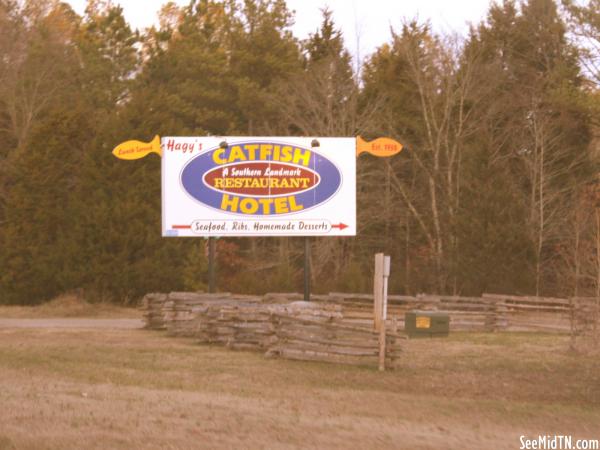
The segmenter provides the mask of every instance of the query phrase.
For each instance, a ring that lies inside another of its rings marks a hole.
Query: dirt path
[[[73,318],[55,318],[33,319],[4,319],[0,318],[0,329],[7,328],[50,329],[60,328],[73,329],[138,329],[143,328],[144,324],[143,319],[95,319]]]

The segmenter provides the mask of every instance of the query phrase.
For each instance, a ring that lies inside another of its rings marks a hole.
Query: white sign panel
[[[356,236],[356,138],[240,137],[163,137],[161,141],[162,151],[162,236]]]

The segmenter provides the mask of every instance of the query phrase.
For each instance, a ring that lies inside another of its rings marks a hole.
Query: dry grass
[[[53,300],[37,306],[0,306],[0,318],[67,318],[141,318],[142,314],[140,310],[133,308],[127,308],[121,307],[108,303],[89,303],[77,296],[68,294],[60,296]]]
[[[0,449],[124,448],[375,448],[518,449],[520,435],[569,434],[582,438],[600,438],[600,361],[567,351],[569,338],[539,335],[455,335],[447,340],[410,340],[401,366],[393,372],[379,373],[372,369],[266,359],[257,354],[196,345],[192,341],[169,338],[160,333],[147,331],[83,330],[0,330]]]

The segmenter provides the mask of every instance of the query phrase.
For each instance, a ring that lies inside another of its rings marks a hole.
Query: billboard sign
[[[162,236],[356,236],[356,138],[236,137],[163,137],[161,141],[162,153]],[[319,145],[312,146],[314,138]]]

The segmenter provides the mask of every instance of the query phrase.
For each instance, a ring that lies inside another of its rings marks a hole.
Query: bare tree
[[[3,55],[0,65],[0,131],[13,143],[12,152],[18,152],[24,148],[33,126],[43,110],[50,105],[57,91],[65,86],[66,81],[62,75],[65,59],[70,54],[67,48],[75,31],[74,24],[68,16],[70,10],[54,1],[43,1],[27,2],[21,10],[16,4],[0,3],[0,51]],[[7,152],[0,157],[10,157],[11,149]]]
[[[439,38],[413,23],[405,26],[402,35],[395,35],[392,50],[394,57],[403,62],[404,80],[416,93],[411,112],[419,125],[416,130],[408,131],[406,136],[400,136],[407,130],[399,129],[391,115],[387,126],[388,130],[404,142],[410,154],[409,162],[419,174],[418,178],[422,184],[414,190],[401,175],[402,169],[392,171],[391,178],[394,191],[406,206],[417,226],[427,241],[434,259],[437,289],[441,292],[451,289],[454,293],[459,289],[454,270],[460,247],[456,227],[461,195],[461,170],[463,153],[467,140],[478,128],[478,122],[473,114],[474,108],[481,99],[477,97],[474,73],[477,69],[479,59],[475,51],[465,52],[459,40],[454,37]]]

